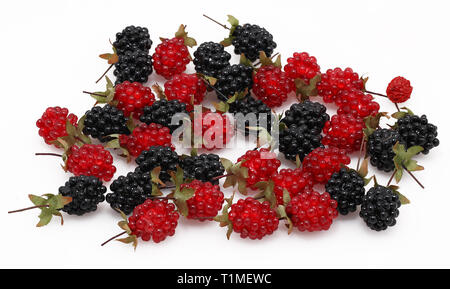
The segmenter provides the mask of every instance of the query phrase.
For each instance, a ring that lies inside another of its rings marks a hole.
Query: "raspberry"
[[[374,166],[383,171],[388,172],[393,171],[395,167],[393,159],[396,156],[393,150],[393,146],[398,142],[402,142],[398,131],[389,129],[377,129],[374,133],[369,136],[367,146],[367,152],[370,157],[370,163]]]
[[[337,112],[340,114],[351,114],[357,117],[364,118],[371,115],[375,115],[378,113],[380,106],[377,102],[373,101],[373,96],[369,94],[366,94],[360,90],[351,89],[351,90],[342,91],[338,99],[335,101],[339,108]]]
[[[235,54],[239,55],[243,53],[249,60],[254,61],[258,59],[260,51],[264,51],[267,56],[270,57],[277,45],[273,40],[273,36],[264,28],[257,25],[246,24],[242,26],[240,25],[237,26],[232,34],[232,42],[234,49]]]
[[[114,98],[117,102],[117,108],[124,112],[124,116],[129,117],[132,112],[133,114],[133,118],[139,119],[142,113],[145,106],[149,106],[153,104],[155,100],[155,97],[150,88],[142,85],[141,83],[137,82],[130,83],[129,81],[125,81],[115,86],[115,93]]]
[[[350,68],[346,68],[344,71],[340,68],[336,68],[333,70],[329,69],[326,73],[321,73],[321,81],[317,84],[318,94],[323,97],[324,103],[330,103],[335,102],[339,99],[340,95],[343,91],[354,89],[359,90],[363,90],[364,86],[363,80],[359,78],[359,75]]]
[[[320,134],[326,122],[329,121],[330,117],[326,112],[326,107],[318,102],[313,102],[306,100],[301,103],[294,103],[285,113],[285,117],[280,121],[284,123],[289,127],[294,124],[298,127],[308,131],[314,135]]]
[[[428,122],[426,115],[423,115],[420,117],[416,115],[407,115],[397,121],[397,129],[403,142],[406,144],[406,148],[409,148],[413,146],[420,146],[425,149],[421,152],[424,154],[428,154],[431,149],[439,145],[439,139],[437,139],[437,135],[438,135],[436,126]]]
[[[401,103],[406,101],[410,98],[413,88],[410,84],[410,81],[400,76],[394,78],[389,84],[386,90],[386,93],[389,99],[394,103]]]
[[[178,154],[169,147],[157,146],[152,146],[147,150],[142,152],[135,160],[141,173],[148,173],[152,171],[155,167],[161,167],[159,178],[164,182],[168,182],[170,179],[169,171],[176,171],[176,168],[179,163],[179,158]]]
[[[71,215],[78,215],[80,216],[86,213],[92,212],[97,209],[97,205],[105,200],[105,194],[107,190],[105,186],[103,186],[101,180],[95,177],[91,176],[87,176],[81,175],[82,176],[72,177],[65,184],[65,185],[59,188],[59,193],[63,196],[67,196],[72,197],[72,201],[64,206],[61,210]]]
[[[69,121],[72,125],[77,126],[77,116],[69,113],[67,108],[63,108],[56,106],[58,107],[48,107],[41,117],[41,118],[37,120],[36,125],[39,129],[39,135],[44,138],[45,142],[51,146],[53,141],[57,140],[57,138],[67,136],[66,126],[66,122]]]
[[[345,150],[332,147],[327,148],[317,148],[305,157],[303,164],[303,169],[308,172],[312,173],[314,179],[316,183],[326,184],[331,177],[333,173],[339,171],[342,165],[348,165],[350,162],[350,158],[346,154]]]
[[[142,174],[137,168],[135,172],[130,172],[125,176],[121,176],[114,180],[110,186],[111,193],[106,194],[106,200],[113,209],[118,209],[128,215],[132,212],[135,207],[141,204],[147,199],[151,197],[152,189],[151,177],[150,174]]]
[[[177,100],[186,104],[187,111],[193,111],[193,105],[200,104],[203,100],[206,94],[206,86],[202,79],[195,74],[188,74],[182,73],[175,76],[164,84],[164,91],[166,95],[168,100]]]
[[[237,65],[228,66],[221,70],[217,75],[217,81],[214,86],[216,90],[217,96],[220,100],[226,101],[230,97],[237,93],[245,91],[245,89],[251,89],[253,84],[252,76],[253,70],[252,68],[241,64],[235,64]]]
[[[140,238],[144,241],[148,241],[152,238],[155,243],[158,243],[165,240],[167,236],[173,236],[178,223],[179,215],[175,208],[174,204],[166,202],[168,200],[152,200],[148,199],[142,204],[136,207],[133,212],[133,215],[129,217],[128,221],[132,234]]]
[[[193,124],[194,134],[195,136],[202,137],[202,148],[209,150],[222,148],[230,141],[234,134],[234,127],[231,120],[228,116],[224,114],[208,112],[203,112],[201,118],[194,118]],[[215,132],[222,130],[222,132],[218,134]]]
[[[189,53],[188,49],[183,38],[176,38],[163,40],[163,42],[157,46],[153,55],[154,67],[156,73],[162,76],[167,79],[171,78],[175,75],[184,72],[188,63],[190,62]]]
[[[233,231],[240,234],[240,238],[260,239],[267,235],[271,235],[278,227],[279,222],[276,211],[270,207],[269,202],[265,201],[261,203],[253,198],[249,197],[245,199],[241,199],[236,203],[232,205],[229,214],[229,219],[232,223]]]
[[[219,180],[213,180],[213,178],[221,176],[224,174],[225,169],[222,164],[218,155],[214,154],[203,154],[196,156],[188,156],[181,160],[181,167],[184,172],[184,177],[187,179],[194,179],[199,180],[203,182],[210,182],[215,185],[219,183]]]
[[[345,149],[349,153],[360,150],[363,134],[364,123],[362,119],[349,114],[347,115],[336,115],[332,116],[331,121],[326,122],[323,130],[324,136],[322,142],[324,145],[336,147],[341,149]]]
[[[295,169],[281,169],[279,172],[272,175],[271,179],[274,183],[274,193],[277,199],[277,204],[283,205],[283,195],[285,188],[289,193],[290,197],[293,198],[299,194],[311,189],[312,189],[313,185],[313,180],[311,174],[307,172],[305,172],[299,168]]]
[[[365,222],[370,229],[377,231],[386,230],[390,226],[394,226],[396,223],[396,219],[399,215],[399,211],[398,209],[401,205],[398,195],[393,192],[390,188],[378,185],[370,189],[363,198],[361,207],[360,216]]]
[[[283,153],[286,159],[291,160],[296,160],[297,154],[302,161],[305,157],[307,155],[316,148],[322,147],[321,141],[322,139],[320,132],[317,134],[313,134],[314,130],[309,130],[304,128],[298,127],[294,123],[291,126],[285,129],[280,131],[279,136],[279,151]]]
[[[113,158],[109,151],[105,149],[102,145],[86,144],[80,147],[73,145],[70,150],[66,164],[67,170],[77,176],[82,175],[96,177],[106,182],[111,180],[117,168],[113,164]]]
[[[210,220],[218,214],[218,212],[222,207],[224,199],[224,194],[220,191],[220,187],[217,185],[213,185],[209,182],[202,182],[198,180],[195,180],[190,183],[181,185],[181,190],[185,188],[190,188],[194,189],[195,193],[191,198],[187,200],[188,212],[187,219],[197,219],[200,221]]]
[[[304,81],[309,84],[310,79],[314,78],[316,75],[320,75],[320,66],[317,64],[317,60],[314,56],[310,56],[307,52],[297,53],[297,52],[292,55],[294,56],[287,59],[287,63],[284,67],[284,70],[288,76],[293,79],[300,79]]]
[[[231,56],[228,52],[224,51],[224,46],[221,44],[213,42],[203,42],[197,49],[194,53],[194,57],[193,64],[194,62],[196,72],[203,74],[207,76],[217,77],[218,73],[225,67],[230,66],[230,62]]]
[[[335,172],[325,186],[326,190],[330,195],[332,199],[336,200],[338,205],[337,208],[341,215],[346,215],[351,212],[355,212],[358,205],[360,205],[365,194],[364,179],[354,170],[346,168],[341,168],[339,172]]]
[[[159,124],[152,123],[148,125],[142,123],[134,129],[130,135],[120,135],[119,138],[120,146],[128,150],[131,156],[138,157],[142,151],[147,150],[153,146],[164,146],[169,147],[174,150],[171,140],[171,136],[169,128],[163,126]]]
[[[132,51],[139,50],[148,52],[152,45],[152,42],[147,28],[143,27],[135,26],[127,26],[123,31],[116,34],[116,40],[113,44],[117,51],[117,54],[123,54],[127,51]]]
[[[337,202],[331,199],[329,194],[326,192],[322,194],[312,190],[309,190],[294,197],[286,207],[286,212],[291,219],[294,226],[298,228],[299,231],[307,231],[311,232],[315,231],[328,230],[332,223],[334,218],[338,217]]]
[[[143,83],[147,82],[149,75],[153,72],[152,63],[152,57],[146,52],[138,50],[133,51],[127,51],[123,54],[119,55],[119,59],[115,66],[114,74],[116,77],[115,85],[119,84],[125,81]]]
[[[281,70],[282,69],[272,65],[268,65],[260,68],[254,76],[253,79],[254,84],[253,87],[253,91],[256,97],[264,102],[267,106],[271,107],[275,107],[280,106],[283,102],[287,100],[288,94],[293,91],[294,91],[295,87],[293,80],[288,77],[286,73]]]
[[[281,162],[276,158],[276,154],[265,148],[258,150],[249,150],[242,156],[237,159],[237,162],[245,161],[240,166],[248,168],[248,177],[246,180],[246,186],[254,190],[258,189],[255,184],[262,181],[268,181],[271,176],[276,173],[281,164]]]
[[[129,134],[130,132],[127,126],[127,120],[124,116],[123,111],[119,110],[115,107],[111,106],[108,104],[103,107],[97,106],[86,112],[85,116],[86,116],[84,123],[83,134],[96,138],[102,142],[108,141],[111,138],[107,136],[114,134]]]
[[[175,125],[171,124],[173,116],[179,113],[184,113],[187,117],[186,104],[182,103],[177,100],[170,100],[162,99],[155,102],[150,106],[147,106],[144,108],[142,116],[140,117],[140,121],[149,124],[154,123],[162,125],[169,128],[171,133],[172,132],[183,124],[181,123]]]

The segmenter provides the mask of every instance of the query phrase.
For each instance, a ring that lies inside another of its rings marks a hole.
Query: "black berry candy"
[[[400,133],[400,137],[405,144],[407,148],[414,146],[420,146],[425,149],[421,152],[424,154],[428,154],[431,149],[439,145],[439,141],[436,136],[438,135],[436,126],[428,122],[426,115],[423,115],[420,117],[416,115],[407,115],[404,117],[399,119],[397,123],[397,129]]]
[[[272,117],[272,113],[271,109],[260,100],[254,98],[249,94],[242,98],[243,99],[238,99],[230,104],[228,112],[235,114],[241,114],[245,117],[249,114],[255,114],[256,116],[257,124],[253,126],[264,126],[268,132],[271,132],[272,122],[273,124]],[[250,131],[248,127],[252,125],[249,121],[239,121],[239,119],[236,119],[237,123],[237,129],[245,132],[245,135],[249,135]],[[265,119],[266,121],[265,125],[261,121]]]
[[[249,60],[254,61],[258,59],[260,51],[264,51],[267,56],[270,57],[277,45],[273,40],[273,36],[264,28],[257,25],[246,24],[242,26],[238,25],[232,35],[233,38],[232,43],[234,47],[234,52],[239,55],[243,53]]]
[[[83,214],[95,211],[97,209],[97,205],[105,200],[104,194],[106,193],[107,189],[97,177],[80,175],[82,176],[71,177],[65,184],[65,185],[59,188],[59,193],[64,196],[72,197],[72,201],[64,206],[61,210],[71,215],[83,215]]]
[[[370,229],[379,231],[388,229],[387,228],[396,224],[396,219],[399,215],[399,211],[398,209],[401,205],[398,195],[389,188],[379,185],[370,189],[363,198],[361,207],[360,216],[365,222]]]
[[[116,49],[118,55],[124,54],[127,51],[132,51],[139,50],[143,51],[148,52],[152,45],[152,42],[147,28],[143,27],[135,26],[127,26],[123,31],[116,34],[116,41],[112,44]]]
[[[214,87],[215,87],[218,99],[225,101],[236,93],[243,92],[246,88],[251,89],[253,84],[252,78],[253,68],[240,64],[235,64],[237,65],[228,66],[223,69],[218,73],[217,77],[217,81]]]
[[[390,172],[394,170],[395,166],[393,159],[395,155],[393,148],[394,145],[401,140],[400,135],[397,130],[387,129],[377,129],[374,133],[370,135],[368,140],[367,147],[367,152],[370,157],[370,163],[374,166],[381,170],[386,172]]]
[[[119,59],[115,66],[114,74],[116,78],[115,84],[118,84],[128,80],[130,82],[136,82],[143,83],[147,82],[149,75],[153,72],[152,63],[152,58],[147,52],[140,50],[135,50],[133,51],[127,51],[123,54],[119,55]]]
[[[143,113],[139,120],[147,124],[154,123],[160,124],[169,128],[171,132],[182,125],[182,121],[178,124],[174,125],[171,124],[173,116],[178,113],[183,113],[188,115],[186,108],[186,104],[181,102],[178,100],[170,100],[162,99],[155,102],[150,106],[144,107]]]
[[[301,103],[294,103],[285,113],[285,117],[281,121],[289,127],[293,124],[302,129],[309,130],[311,134],[320,134],[326,122],[330,120],[330,116],[326,112],[326,107],[318,102],[313,102],[306,100]]]
[[[221,44],[213,42],[203,42],[197,49],[194,53],[194,57],[193,64],[194,62],[196,72],[201,73],[207,76],[217,77],[218,73],[224,68],[230,65],[230,60],[231,56],[228,52],[224,51],[224,46]]]
[[[340,172],[335,172],[332,176],[328,182],[325,187],[327,192],[330,194],[331,198],[337,201],[338,205],[337,209],[341,215],[347,215],[348,213],[355,212],[358,205],[362,204],[362,199],[365,193],[364,183],[364,179],[354,170],[346,168],[341,168]]]
[[[169,171],[175,172],[176,168],[179,163],[179,158],[178,154],[169,147],[157,146],[153,146],[148,150],[144,151],[136,158],[136,162],[140,173],[148,173],[152,171],[155,167],[161,167],[159,178],[164,182],[168,182],[170,180],[170,176]]]
[[[225,170],[222,164],[218,155],[214,154],[202,154],[197,156],[189,156],[183,159],[181,163],[181,167],[184,172],[184,177],[188,179],[196,179],[205,182],[210,182],[214,184],[218,184],[218,180],[213,180],[213,178],[223,175]]]
[[[310,133],[315,131],[297,127],[294,123],[291,126],[280,131],[279,136],[279,151],[283,153],[286,159],[291,160],[296,160],[297,154],[302,162],[304,157],[316,148],[324,146],[321,143],[322,137],[320,133],[316,134]]]
[[[103,107],[97,106],[86,112],[85,116],[86,116],[84,123],[83,133],[98,139],[102,142],[107,141],[109,135],[114,134],[129,134],[130,132],[127,126],[127,120],[124,116],[123,112],[115,107],[111,106],[108,104]]]

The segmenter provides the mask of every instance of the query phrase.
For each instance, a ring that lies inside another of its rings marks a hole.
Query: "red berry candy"
[[[166,239],[167,236],[173,236],[178,223],[179,215],[175,208],[174,204],[166,202],[168,200],[155,200],[147,199],[145,202],[135,207],[132,215],[128,219],[129,227],[133,235],[140,238],[144,241],[149,241],[152,239],[156,244]]]
[[[211,112],[203,112],[201,118],[197,117],[194,117],[193,126],[195,136],[202,137],[202,148],[209,150],[224,148],[227,143],[231,140],[234,134],[234,127],[232,122],[228,116],[224,114],[217,113]]]
[[[72,146],[69,153],[66,165],[68,171],[72,172],[76,176],[82,175],[89,176],[94,176],[106,182],[110,181],[116,171],[116,168],[113,164],[113,158],[110,152],[101,145],[86,144],[80,147],[76,145]]]
[[[368,116],[377,114],[380,108],[380,106],[377,102],[373,101],[373,96],[369,94],[366,94],[360,90],[351,89],[353,90],[348,90],[342,91],[339,97],[336,101],[338,107],[338,114],[351,114],[357,117],[364,118]]]
[[[268,107],[274,107],[281,106],[284,101],[286,101],[289,93],[295,90],[295,85],[293,79],[289,78],[285,72],[281,70],[281,68],[272,65],[268,65],[260,68],[257,72],[253,77],[253,91],[257,98],[264,102]]]
[[[359,90],[363,90],[364,86],[363,80],[359,76],[359,75],[350,68],[343,70],[340,68],[336,68],[334,69],[329,69],[326,73],[322,73],[321,77],[321,81],[317,84],[318,94],[323,97],[324,103],[331,103],[336,102],[343,91],[354,89]]]
[[[39,135],[44,138],[45,142],[50,145],[52,145],[51,142],[56,140],[57,138],[67,136],[66,126],[66,122],[69,121],[72,125],[76,126],[78,119],[76,115],[69,113],[67,108],[63,108],[56,106],[58,107],[48,107],[41,117],[41,118],[37,120],[36,125],[39,129]]]
[[[292,198],[305,191],[306,190],[310,190],[314,185],[312,175],[308,172],[306,172],[299,168],[295,169],[281,169],[279,173],[275,173],[271,178],[274,183],[274,193],[277,199],[277,204],[283,205],[283,193],[285,189],[289,192],[290,197]]]
[[[222,207],[224,199],[224,194],[220,191],[220,187],[217,185],[213,185],[209,182],[203,182],[199,180],[195,180],[190,183],[181,185],[181,189],[187,188],[191,188],[195,190],[193,197],[187,200],[188,210],[188,219],[197,219],[200,221],[210,220],[218,214],[218,212]]]
[[[143,108],[146,106],[150,106],[155,102],[155,97],[152,92],[151,88],[144,86],[141,83],[137,82],[130,83],[129,81],[125,81],[115,86],[115,94],[114,98],[117,102],[117,108],[123,111],[125,116],[129,117],[132,112],[133,114],[133,118],[139,119],[139,118],[143,112]]]
[[[401,103],[406,101],[410,98],[413,88],[410,83],[410,81],[400,76],[398,76],[393,79],[389,84],[387,88],[386,93],[389,99],[394,103]]]
[[[156,73],[168,79],[172,78],[174,75],[179,74],[185,71],[187,65],[190,61],[188,49],[183,38],[176,38],[163,40],[163,42],[157,46],[153,55],[153,66]]]
[[[171,80],[164,83],[165,94],[168,100],[179,100],[179,101],[187,104],[187,111],[193,111],[193,105],[200,104],[203,100],[206,94],[206,86],[202,79],[195,74],[190,74],[182,73],[174,76]]]
[[[297,79],[298,78],[304,81],[309,84],[309,80],[320,74],[320,67],[317,63],[317,59],[313,56],[311,56],[305,52],[299,53],[295,52],[293,56],[287,59],[287,63],[284,67],[284,70],[288,76],[293,79]]]
[[[175,149],[172,143],[172,137],[168,128],[159,124],[152,123],[148,125],[142,123],[134,129],[130,135],[120,135],[119,138],[120,146],[128,150],[131,156],[136,157],[140,155],[142,151],[147,150],[152,146],[162,146],[169,147],[173,150]]]
[[[270,207],[269,202],[265,201],[262,203],[253,198],[249,197],[245,199],[241,199],[236,203],[232,205],[229,214],[229,219],[232,223],[233,229],[234,232],[239,233],[241,238],[249,238],[253,240],[258,239],[262,239],[264,236],[272,234],[278,227],[279,222],[276,211]]]
[[[308,154],[305,158],[303,162],[303,167],[304,171],[312,173],[313,178],[317,183],[326,184],[331,177],[333,173],[339,171],[342,165],[348,165],[350,162],[350,158],[346,154],[345,150],[333,147],[325,148],[319,148],[314,149],[310,154]]]
[[[246,186],[254,190],[258,190],[256,189],[255,184],[262,181],[268,181],[271,176],[276,173],[281,164],[280,160],[276,159],[276,154],[265,148],[258,150],[251,150],[247,151],[244,155],[238,158],[237,163],[246,160],[242,163],[241,167],[248,167],[248,177],[246,180]]]
[[[335,147],[346,150],[347,154],[359,150],[361,145],[363,134],[364,123],[362,119],[354,116],[350,114],[345,114],[343,115],[336,115],[332,116],[331,120],[326,122],[323,130],[324,136],[322,139],[322,143],[327,146]]]
[[[322,194],[312,190],[300,194],[292,199],[290,203],[286,207],[286,212],[292,221],[294,226],[298,228],[299,231],[307,231],[311,232],[315,231],[328,230],[332,223],[334,218],[338,217],[337,202],[331,199],[329,193],[326,192]]]

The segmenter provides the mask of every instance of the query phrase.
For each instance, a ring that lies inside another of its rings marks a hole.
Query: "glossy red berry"
[[[188,63],[190,62],[189,53],[188,49],[183,38],[176,38],[163,40],[163,42],[157,46],[153,55],[153,66],[156,73],[162,76],[167,79],[171,78],[175,75],[184,72]]]
[[[166,96],[168,100],[178,100],[181,102],[186,103],[186,107],[188,111],[193,111],[193,105],[200,104],[203,100],[206,94],[206,86],[202,79],[195,74],[190,74],[182,73],[175,76],[164,84],[164,91]]]
[[[393,79],[389,84],[387,88],[386,93],[389,99],[394,103],[401,103],[406,101],[410,98],[413,88],[410,83],[410,81],[400,76],[398,76]]]
[[[351,114],[357,117],[364,118],[371,115],[376,115],[381,107],[377,102],[373,101],[373,96],[369,94],[366,94],[360,90],[351,89],[353,90],[346,90],[341,93],[336,101],[338,107],[338,114]]]
[[[248,177],[246,180],[246,186],[254,190],[258,190],[256,189],[255,184],[262,181],[268,181],[271,176],[276,173],[281,164],[280,160],[276,159],[276,154],[265,148],[258,150],[251,150],[247,151],[244,155],[238,158],[237,162],[245,161],[240,166],[248,168]]]
[[[360,79],[359,75],[350,68],[343,70],[340,68],[336,68],[334,69],[328,69],[326,73],[322,73],[321,77],[321,81],[317,84],[318,94],[323,97],[324,103],[332,103],[337,101],[340,95],[344,91],[354,89],[358,90],[362,90],[364,87],[364,83],[362,79]]]
[[[285,188],[289,193],[290,197],[292,198],[305,191],[313,188],[314,184],[313,179],[311,173],[306,172],[299,168],[295,169],[282,169],[277,173],[271,176],[271,179],[274,183],[274,193],[277,199],[277,204],[283,205],[283,195]]]
[[[168,128],[159,124],[152,123],[148,125],[143,123],[134,129],[130,135],[120,135],[119,138],[120,146],[128,150],[131,156],[136,157],[140,155],[142,151],[147,150],[152,146],[163,146],[172,148],[174,150],[171,140],[172,137]]]
[[[350,159],[347,155],[345,150],[333,147],[327,148],[318,148],[314,149],[311,153],[306,156],[303,162],[303,168],[306,172],[310,172],[312,174],[313,178],[316,183],[326,184],[331,177],[333,173],[339,171],[342,165],[347,165],[350,163]]]
[[[317,63],[317,59],[313,56],[311,56],[306,52],[299,53],[295,52],[292,57],[287,59],[287,63],[284,67],[284,70],[288,76],[292,79],[301,79],[307,83],[309,83],[309,80],[320,74],[320,67]]]
[[[277,107],[282,105],[282,103],[286,101],[289,93],[295,90],[295,85],[293,79],[289,78],[285,72],[281,70],[281,68],[272,65],[268,65],[260,68],[257,72],[253,77],[253,91],[256,97],[265,103],[268,107]]]
[[[350,114],[345,114],[343,115],[336,115],[332,116],[331,121],[326,122],[323,130],[324,136],[322,139],[322,143],[327,146],[338,147],[336,148],[345,149],[347,153],[349,153],[360,150],[363,134],[364,123],[362,119],[354,116]]]
[[[332,223],[334,218],[338,217],[337,202],[331,199],[329,193],[326,192],[322,194],[312,190],[300,194],[292,199],[290,203],[286,207],[286,212],[292,221],[294,226],[298,228],[299,231],[307,231],[311,232],[315,231],[328,230]]]
[[[253,240],[258,239],[262,239],[264,236],[272,234],[278,227],[279,222],[276,211],[270,207],[269,202],[265,201],[262,203],[253,198],[249,197],[245,199],[241,199],[236,203],[232,205],[228,216],[233,226],[233,231],[240,234],[240,238],[249,238]]]
[[[224,194],[220,191],[220,187],[218,185],[214,185],[209,182],[203,182],[199,180],[195,180],[190,183],[181,185],[181,189],[187,188],[191,188],[195,190],[193,197],[187,200],[188,210],[188,219],[197,219],[200,221],[210,220],[217,215],[219,211],[222,207],[224,199]]]
[[[139,119],[143,112],[143,108],[146,106],[149,106],[153,104],[155,100],[155,96],[152,92],[151,88],[144,86],[141,83],[137,82],[130,83],[129,81],[125,81],[115,86],[115,94],[114,98],[117,102],[117,108],[124,112],[124,116],[129,117],[132,112],[133,114],[133,118]]]
[[[208,112],[204,112],[201,117],[194,117],[193,126],[194,132],[194,136],[198,137],[202,137],[202,148],[209,150],[224,148],[226,145],[232,138],[234,134],[234,128],[233,124],[231,120],[227,115],[218,113]]]
[[[41,118],[37,120],[36,125],[39,129],[39,135],[44,138],[45,142],[50,145],[52,145],[52,142],[56,140],[57,138],[67,136],[66,125],[68,120],[72,125],[76,126],[78,119],[76,115],[69,113],[67,108],[63,108],[56,106],[58,107],[48,107],[41,117]]]
[[[179,215],[174,205],[166,200],[155,200],[147,199],[145,202],[139,205],[133,210],[133,214],[128,219],[129,226],[133,235],[140,238],[144,241],[149,241],[152,239],[156,244],[164,240],[169,236],[174,236],[176,228],[178,224]]]
[[[77,176],[82,175],[96,177],[106,182],[111,180],[117,168],[113,164],[113,158],[110,152],[101,145],[86,144],[80,147],[76,145],[72,146],[69,153],[66,165],[67,170]]]

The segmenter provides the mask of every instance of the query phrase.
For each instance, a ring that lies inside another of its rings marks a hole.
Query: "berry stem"
[[[396,108],[399,113],[400,111],[399,107],[397,103],[394,103]]]
[[[159,189],[173,189],[177,187],[174,185],[170,185],[172,186],[158,186]]]
[[[360,161],[362,157],[363,148],[365,145],[365,136],[363,135],[360,147],[358,160],[357,165],[356,171],[359,171],[360,163]]]
[[[217,24],[228,30],[232,30],[224,24],[223,24],[208,16],[204,14],[203,15],[203,16]]]
[[[208,87],[212,88],[215,92],[219,94],[226,99],[230,98],[226,96],[218,90],[205,79],[203,78],[201,78]]]
[[[124,231],[112,237],[100,245],[103,246],[109,242],[127,233],[125,232],[127,231]]]
[[[388,98],[388,96],[383,94],[378,93],[366,90],[365,92],[369,94],[371,94],[384,97],[387,98]]]
[[[214,180],[218,180],[225,177],[232,176],[233,175],[231,172],[230,174],[220,175],[222,176],[217,176],[211,179],[211,180],[216,181]]]
[[[168,200],[174,200],[177,198],[169,197],[150,197],[150,199],[157,200],[157,199]]]
[[[98,83],[108,72],[114,65],[115,64],[111,64],[108,68],[102,75],[95,83]]]
[[[105,97],[107,97],[105,95],[101,94],[95,93],[84,91],[82,91],[83,93],[96,96]]]
[[[51,156],[62,157],[62,156],[61,154],[51,153],[35,153],[36,156]]]
[[[33,209],[38,208],[50,207],[48,206],[50,205],[37,205],[39,206],[34,206],[21,209],[10,211],[8,211],[8,214],[20,212]]]
[[[412,173],[413,172],[409,171],[403,164],[403,167],[408,173],[417,183],[422,189],[426,189],[425,188],[420,182]]]
[[[276,53],[269,58],[272,59],[278,55],[280,54],[278,52]],[[258,62],[253,65],[256,66],[257,66],[261,64],[260,60],[258,60]]]
[[[388,182],[386,186],[389,186],[391,183],[397,171],[398,170],[394,170],[394,171]]]

